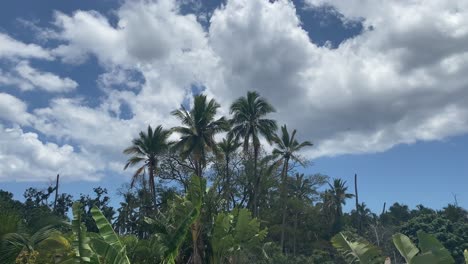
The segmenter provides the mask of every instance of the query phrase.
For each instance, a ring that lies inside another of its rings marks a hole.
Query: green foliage
[[[40,253],[56,250],[64,250],[69,247],[68,241],[62,237],[58,231],[53,226],[45,226],[34,233],[30,234],[25,231],[20,229],[18,233],[9,233],[4,235],[2,239],[2,245],[0,253],[0,263],[10,263],[15,259],[20,262],[24,262],[28,263],[34,260],[35,261]]]
[[[381,253],[379,249],[363,239],[359,238],[354,241],[348,236],[342,233],[339,233],[332,238],[332,245],[340,252],[343,257],[348,263],[375,264],[379,264],[383,263],[383,259]]]
[[[125,248],[107,220],[101,211],[96,206],[91,209],[92,214],[100,233],[87,233],[85,225],[82,222],[82,213],[81,204],[77,202],[73,206],[73,213],[74,217],[72,221],[72,231],[74,232],[75,238],[73,244],[75,251],[75,255],[65,260],[64,263],[101,263],[130,264]]]
[[[455,263],[455,261],[448,250],[444,248],[442,244],[433,236],[423,232],[418,232],[419,249],[414,245],[408,237],[400,233],[398,233],[393,236],[393,240],[396,247],[400,253],[405,259],[408,264],[428,264],[432,263],[437,264],[450,264]]]
[[[463,250],[468,248],[468,222],[464,219],[459,220],[461,221],[454,222],[446,218],[445,214],[434,214],[422,214],[411,219],[402,225],[399,232],[406,234],[412,240],[418,240],[418,231],[422,231],[426,233],[433,234],[449,251],[458,263],[463,261]]]
[[[246,257],[250,254],[256,254],[261,247],[261,243],[266,236],[267,232],[267,229],[261,229],[259,220],[252,217],[250,212],[246,209],[236,209],[229,213],[221,213],[217,215],[214,225],[211,240],[212,249],[213,253],[212,258],[212,264],[228,263],[230,259],[238,259],[242,257]]]
[[[185,242],[191,226],[198,220],[200,216],[203,197],[206,187],[206,180],[194,175],[191,179],[187,195],[183,198],[177,195],[170,203],[170,208],[166,214],[160,213],[157,218],[153,219],[147,218],[146,222],[152,225],[155,230],[154,238],[158,244],[157,250],[162,257],[162,264],[174,264],[179,254],[181,245]]]
[[[75,202],[72,207],[73,217],[71,223],[71,227],[75,237],[73,241],[73,246],[75,253],[74,262],[72,261],[66,262],[68,263],[91,263],[91,258],[94,254],[90,246],[90,240],[88,236],[87,237],[87,232],[86,227],[82,221],[82,211],[80,202]]]

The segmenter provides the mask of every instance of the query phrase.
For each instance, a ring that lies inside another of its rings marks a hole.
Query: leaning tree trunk
[[[283,202],[282,209],[282,217],[281,236],[280,243],[281,249],[284,253],[285,252],[284,243],[286,224],[287,209],[286,184],[287,174],[289,162],[289,158],[287,156],[284,160],[284,163],[281,178],[282,182],[281,183],[281,191],[280,195],[281,199],[279,199]]]

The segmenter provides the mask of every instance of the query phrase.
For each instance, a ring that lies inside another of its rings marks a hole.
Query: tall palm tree
[[[160,125],[153,130],[151,126],[148,126],[147,132],[142,131],[139,133],[139,137],[132,140],[132,145],[123,151],[124,154],[131,155],[126,164],[124,170],[130,167],[142,164],[135,172],[132,178],[131,186],[134,185],[139,175],[141,175],[148,168],[149,176],[150,192],[155,208],[157,204],[156,198],[155,177],[155,173],[157,172],[159,157],[169,149],[170,145],[168,141],[171,131],[163,129]]]
[[[289,161],[291,160],[296,161],[302,164],[301,160],[298,158],[296,153],[305,147],[311,146],[313,145],[309,141],[305,141],[300,144],[296,139],[296,132],[295,128],[290,136],[288,130],[288,129],[285,125],[281,127],[281,136],[277,135],[273,135],[273,140],[276,144],[276,146],[273,150],[273,155],[280,157],[280,160],[283,164],[283,168],[281,172],[281,191],[280,193],[283,204],[282,208],[283,212],[283,218],[281,226],[281,239],[280,241],[281,247],[284,251],[284,234],[286,227],[287,204],[286,197],[286,179],[288,175]]]
[[[280,157],[280,162],[284,163],[281,176],[281,191],[280,193],[283,204],[282,209],[283,213],[282,222],[281,236],[280,243],[282,249],[284,250],[284,239],[286,224],[287,207],[286,190],[286,182],[290,159],[291,160],[298,162],[303,165],[297,154],[302,148],[313,145],[311,142],[307,141],[300,143],[295,139],[296,133],[295,128],[290,136],[286,125],[281,127],[281,136],[275,135],[274,134],[273,141],[277,144],[273,151],[273,155]]]
[[[206,164],[206,159],[208,152],[218,153],[217,145],[214,138],[215,134],[229,130],[229,124],[224,117],[215,120],[215,116],[220,105],[212,98],[208,103],[206,96],[201,94],[194,96],[194,107],[189,111],[182,105],[180,109],[173,111],[172,114],[180,120],[184,126],[175,127],[171,130],[180,134],[180,140],[174,145],[174,149],[180,151],[181,157],[184,159],[191,157],[194,161],[196,175],[202,178],[202,171]]]
[[[201,178],[203,169],[206,165],[206,155],[210,152],[218,153],[217,145],[214,138],[217,133],[229,130],[229,124],[224,117],[215,120],[217,109],[221,106],[212,98],[209,102],[204,94],[194,96],[194,107],[189,111],[182,105],[180,109],[174,111],[171,113],[182,122],[183,126],[174,127],[173,131],[180,134],[180,140],[174,145],[174,149],[179,151],[182,159],[191,157],[194,162],[195,174]],[[193,245],[193,251],[192,258],[194,264],[202,264],[202,259],[201,254],[203,250],[201,238],[201,226],[199,218],[192,224],[191,229]]]
[[[230,110],[231,114],[233,114],[233,127],[231,131],[237,139],[243,138],[243,148],[246,153],[249,149],[250,139],[252,142],[254,153],[254,177],[255,181],[254,185],[253,196],[249,201],[251,205],[254,217],[258,217],[258,210],[257,206],[258,200],[260,180],[257,169],[258,158],[260,146],[260,136],[265,137],[270,143],[277,128],[277,123],[273,120],[265,118],[269,113],[275,112],[274,107],[270,104],[255,91],[248,92],[246,97],[240,97],[231,105]]]
[[[328,206],[332,208],[334,215],[333,232],[336,233],[340,231],[342,226],[341,219],[342,221],[342,205],[346,205],[346,200],[355,196],[352,194],[347,192],[348,188],[346,185],[346,181],[339,179],[334,179],[333,184],[329,183],[330,189],[325,192],[328,197]]]
[[[234,137],[233,134],[228,134],[227,137],[222,140],[222,142],[218,143],[218,147],[221,151],[224,157],[225,165],[225,171],[224,188],[223,188],[228,198],[232,200],[233,203],[233,207],[235,207],[234,195],[231,191],[226,190],[231,188],[231,184],[230,180],[229,169],[231,155],[236,152],[236,151],[242,144],[237,141]]]

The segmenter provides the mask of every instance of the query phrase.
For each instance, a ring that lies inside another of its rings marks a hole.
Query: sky
[[[94,186],[106,187],[114,198],[121,185],[129,181],[131,172],[123,170],[126,158],[121,152],[140,131],[149,125],[171,127],[178,123],[169,113],[183,103],[190,104],[193,94],[201,91],[221,104],[220,114],[228,116],[230,103],[250,90],[256,90],[276,107],[277,112],[270,117],[297,130],[299,139],[312,141],[315,145],[301,154],[314,163],[305,173],[320,173],[347,180],[351,190],[354,173],[358,173],[360,199],[376,212],[385,203],[401,202],[413,207],[420,203],[439,209],[457,199],[459,205],[468,208],[468,154],[468,1],[414,0],[410,1],[388,0],[224,0],[215,1],[189,0],[106,0],[100,1],[18,0],[0,2],[0,188],[13,192],[18,199],[27,187],[45,187],[60,172],[64,191],[76,195],[91,192]]]

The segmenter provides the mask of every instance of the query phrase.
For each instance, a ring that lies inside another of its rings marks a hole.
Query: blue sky
[[[414,206],[421,203],[438,209],[452,201],[455,193],[460,205],[468,207],[466,192],[468,125],[468,78],[464,74],[468,68],[468,4],[415,1],[410,5],[396,0],[378,4],[374,1],[304,0],[297,1],[237,0],[203,3],[199,0],[117,1],[21,1],[0,2],[0,188],[13,192],[18,199],[28,186],[43,187],[59,172],[63,178],[63,191],[74,194],[89,193],[97,185],[108,188],[112,194],[129,179],[129,173],[121,170],[126,159],[120,152],[139,131],[149,124],[171,126],[177,123],[168,113],[182,103],[190,102],[191,94],[198,86],[220,102],[225,115],[231,101],[253,89],[257,90],[275,105],[278,111],[274,116],[279,122],[298,129],[300,138],[314,141],[314,147],[302,154],[315,162],[307,171],[343,178],[350,183],[355,172],[359,175],[360,198],[377,212],[384,203],[402,202]]]

